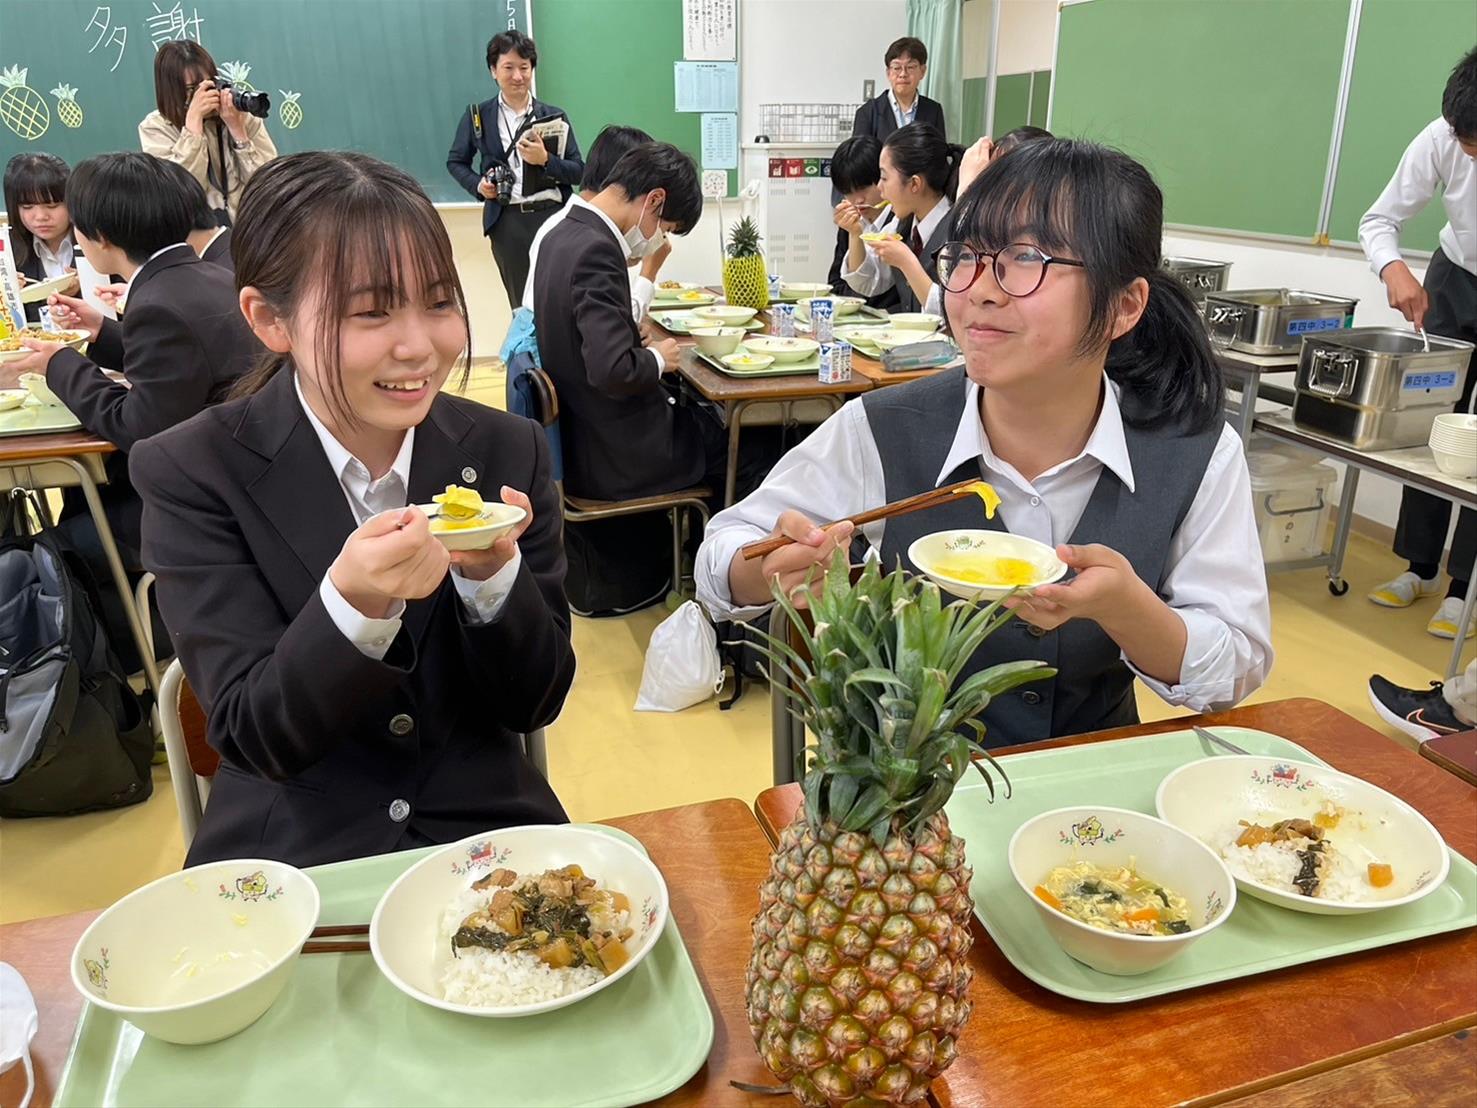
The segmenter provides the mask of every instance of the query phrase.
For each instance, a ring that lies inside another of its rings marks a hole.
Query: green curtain
[[[962,48],[963,0],[907,0],[907,20],[908,34],[921,39],[928,51],[928,72],[921,88],[922,93],[942,103],[949,136],[953,142],[964,142],[965,123],[963,107]]]

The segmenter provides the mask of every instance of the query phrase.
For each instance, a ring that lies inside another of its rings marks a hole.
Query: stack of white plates
[[[1437,414],[1432,426],[1429,442],[1438,467],[1444,474],[1467,479],[1477,479],[1477,414]]]

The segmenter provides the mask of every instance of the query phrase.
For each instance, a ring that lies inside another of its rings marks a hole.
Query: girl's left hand
[[[868,244],[884,265],[892,267],[908,272],[909,266],[921,267],[917,257],[907,242],[901,239],[884,239]]]
[[[1014,609],[1020,618],[1036,627],[1051,631],[1072,619],[1085,618],[1103,624],[1121,621],[1147,588],[1123,555],[1105,545],[1091,544],[1080,546],[1058,545],[1057,556],[1077,573],[1069,582],[1039,586],[1033,592],[1006,600],[1005,606]]]
[[[453,551],[450,556],[451,565],[463,576],[472,580],[486,580],[502,570],[516,553],[518,540],[531,524],[533,520],[533,512],[530,500],[525,494],[504,485],[499,492],[503,503],[523,508],[526,516],[513,531],[495,541],[491,547],[481,550]]]
[[[22,346],[33,353],[13,360],[9,364],[10,369],[19,373],[38,373],[44,376],[51,359],[57,352],[67,348],[65,343],[46,342],[23,336],[20,340]]]

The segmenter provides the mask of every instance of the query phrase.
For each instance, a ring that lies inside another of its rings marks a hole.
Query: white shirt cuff
[[[942,316],[942,293],[941,286],[936,282],[931,285],[928,296],[922,309],[924,313]]]
[[[751,620],[768,610],[772,604],[743,607],[733,605],[729,581],[729,569],[739,549],[750,542],[762,540],[766,533],[750,531],[742,526],[707,533],[700,548],[698,560],[695,570],[697,596],[714,621],[728,620],[743,621]]]
[[[320,585],[320,596],[331,619],[340,632],[365,656],[381,662],[401,627],[405,604],[403,600],[397,600],[386,618],[376,619],[365,616],[352,606],[341,594],[333,583],[329,574],[325,574]]]
[[[1403,260],[1398,246],[1394,247],[1381,246],[1374,249],[1371,255],[1371,267],[1375,274],[1383,280],[1382,273],[1385,268],[1393,262]]]
[[[666,365],[661,353],[654,347],[648,347],[647,349],[651,354],[655,360],[657,371],[659,377],[665,371]]]
[[[640,275],[635,275],[631,282],[631,292],[633,317],[638,324],[645,316],[654,297],[655,291],[655,284],[649,279]]]
[[[1169,685],[1144,673],[1125,656],[1123,661],[1147,687],[1168,704],[1175,706],[1187,706],[1198,713],[1229,708],[1241,699],[1235,651],[1230,628],[1216,616],[1191,609],[1173,608],[1186,627],[1187,636],[1179,683]]]
[[[471,622],[479,624],[490,624],[500,616],[515,583],[521,563],[521,550],[515,547],[515,554],[499,571],[489,578],[479,581],[464,577],[457,568],[453,567],[451,576],[458,595]]]

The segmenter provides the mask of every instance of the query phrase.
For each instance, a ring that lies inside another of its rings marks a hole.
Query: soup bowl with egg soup
[[[1013,591],[1028,592],[1041,585],[1056,582],[1066,575],[1068,568],[1057,556],[1054,549],[1032,539],[1002,531],[965,529],[934,532],[913,542],[907,551],[908,561],[942,589],[960,598],[973,601],[998,599]]]
[[[144,1033],[169,1042],[188,1045],[218,1041],[244,1029],[264,1014],[287,986],[300,951],[319,918],[319,890],[302,871],[278,861],[246,859],[214,862],[167,875],[127,895],[104,911],[83,933],[71,956],[71,976],[76,989],[91,1003],[117,1013]]]

